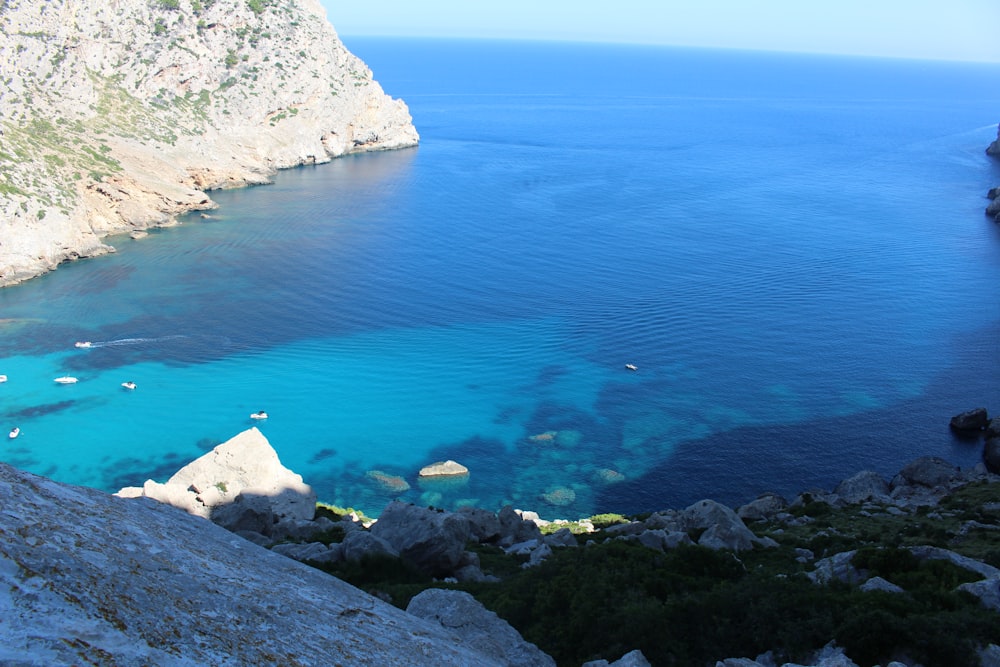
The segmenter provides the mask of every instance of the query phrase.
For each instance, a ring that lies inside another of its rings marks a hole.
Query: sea
[[[210,193],[219,208],[140,238],[112,237],[113,255],[70,263],[0,294],[0,427],[21,433],[0,443],[0,460],[56,480],[112,492],[150,480],[164,482],[181,466],[248,428],[260,428],[287,467],[301,475],[323,501],[376,516],[393,499],[441,508],[515,506],[551,519],[680,508],[707,497],[735,506],[765,493],[828,489],[861,469],[891,478],[909,461],[934,455],[966,468],[982,460],[982,440],[952,434],[950,417],[979,406],[1000,415],[1000,227],[984,215],[987,189],[1000,184],[1000,161],[984,155],[1000,120],[1000,65],[622,45],[531,42],[348,38],[345,44],[368,64],[387,93],[407,102],[422,140],[416,148],[353,156],[280,172],[271,185]],[[468,476],[420,479],[420,468],[447,459],[468,467]],[[67,374],[80,380],[66,386],[52,381]]]

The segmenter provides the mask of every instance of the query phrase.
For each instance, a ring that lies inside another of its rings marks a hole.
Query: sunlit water
[[[63,266],[52,274],[0,292],[0,412],[5,428],[20,427],[21,437],[3,443],[3,460],[54,479],[113,491],[152,478],[162,482],[181,465],[242,430],[256,425],[324,500],[376,514],[393,497],[443,507],[517,505],[551,518],[680,506],[706,496],[737,504],[770,489],[790,495],[809,486],[826,487],[864,467],[889,476],[918,455],[938,455],[965,466],[979,461],[981,444],[956,440],[946,426],[951,415],[981,404],[999,412],[1000,230],[982,214],[985,190],[1000,182],[1000,166],[982,152],[995,135],[1000,105],[995,66],[553,44],[354,40],[347,45],[370,64],[386,91],[407,101],[423,140],[419,148],[350,158],[281,173],[272,186],[212,194],[220,209],[138,241],[114,237],[115,255]],[[470,476],[448,482],[420,482],[420,467],[447,458],[469,466]],[[80,378],[73,386],[52,382],[66,373]],[[266,409],[266,422],[248,418]]]

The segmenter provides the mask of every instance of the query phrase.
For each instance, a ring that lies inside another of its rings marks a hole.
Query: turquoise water
[[[386,91],[407,101],[423,140],[419,148],[350,158],[280,173],[274,185],[212,194],[220,206],[208,220],[195,215],[139,241],[111,238],[117,254],[69,265],[0,295],[0,417],[23,434],[4,444],[4,461],[57,479],[112,491],[151,478],[163,481],[184,463],[247,427],[257,426],[324,500],[377,513],[393,497],[438,506],[515,504],[551,517],[659,509],[710,497],[737,504],[769,489],[788,494],[869,468],[889,476],[914,457],[932,453],[968,466],[979,459],[979,444],[955,440],[946,428],[950,415],[981,404],[999,410],[1000,307],[992,297],[1000,274],[1000,231],[982,213],[985,190],[1000,182],[1000,166],[982,153],[995,134],[1000,97],[982,84],[999,73],[991,66],[603,46],[367,39],[347,44],[371,65]],[[449,457],[470,467],[470,477],[444,484],[417,480],[419,467]],[[53,377],[77,375],[77,385],[56,385]],[[264,423],[248,418],[257,409],[269,412]]]

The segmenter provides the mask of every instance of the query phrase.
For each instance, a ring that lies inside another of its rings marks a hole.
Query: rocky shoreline
[[[0,6],[0,179],[0,286],[12,285],[56,268],[59,263],[114,251],[103,239],[110,235],[176,224],[178,214],[215,207],[207,191],[269,182],[277,169],[325,162],[347,154],[415,146],[420,141],[405,103],[386,96],[366,65],[344,47],[318,0],[244,2],[240,0],[123,0],[112,5],[85,1],[8,0]]]
[[[162,484],[151,480],[113,495],[66,486],[0,464],[0,576],[11,592],[0,599],[5,618],[21,619],[0,628],[0,661],[13,665],[32,664],[25,655],[49,657],[47,664],[71,664],[101,654],[96,665],[139,660],[154,664],[194,665],[223,656],[250,664],[317,664],[332,645],[351,652],[350,664],[452,664],[555,665],[554,661],[465,592],[441,589],[441,585],[498,584],[502,579],[480,560],[482,548],[533,570],[564,550],[623,542],[663,554],[695,546],[732,554],[737,560],[762,551],[787,551],[790,537],[812,529],[830,512],[842,512],[863,523],[949,521],[960,515],[941,501],[967,488],[1000,489],[1000,468],[988,460],[965,471],[935,456],[915,459],[889,481],[870,471],[861,471],[830,490],[808,489],[790,501],[769,492],[734,510],[707,498],[682,509],[667,509],[641,517],[601,516],[577,520],[545,521],[532,512],[507,506],[498,512],[468,507],[451,512],[393,501],[376,520],[323,506],[300,476],[285,468],[264,436],[252,427],[187,465]],[[981,515],[993,521],[965,520],[953,531],[956,550],[932,545],[908,547],[918,560],[939,560],[975,573],[976,580],[958,586],[990,610],[1000,611],[1000,569],[958,552],[969,540],[1000,531],[1000,492],[989,492],[993,500]],[[317,570],[369,563],[374,559],[394,559],[440,583],[411,598],[404,613],[383,601],[337,581]],[[853,561],[860,545],[845,530],[828,527],[819,532],[846,540],[853,548],[823,552],[796,546],[795,559],[818,586],[836,580],[863,590],[903,593],[896,583],[871,574]],[[979,408],[953,418],[951,427],[996,443],[1000,421]],[[819,646],[810,665],[856,666],[840,648]],[[774,667],[773,655],[720,660],[721,667]],[[611,663],[620,667],[651,664],[637,649]],[[997,665],[1000,648],[986,645],[979,654],[983,665]],[[263,623],[252,642],[246,642],[244,629]],[[458,464],[426,469],[464,474]],[[310,601],[307,617],[293,615],[304,599]],[[321,646],[301,638],[309,634],[325,637]],[[895,660],[893,667],[918,664]]]

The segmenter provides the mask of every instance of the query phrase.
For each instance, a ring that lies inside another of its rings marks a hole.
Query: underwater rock
[[[607,468],[598,469],[594,474],[594,478],[598,481],[610,484],[625,481],[625,475],[617,471]]]
[[[542,495],[543,500],[548,503],[555,506],[566,506],[572,504],[576,499],[576,493],[573,489],[566,487],[556,487]]]
[[[380,490],[396,493],[404,492],[410,489],[410,484],[400,476],[387,473],[380,470],[370,470],[365,473],[365,477],[373,482]]]

